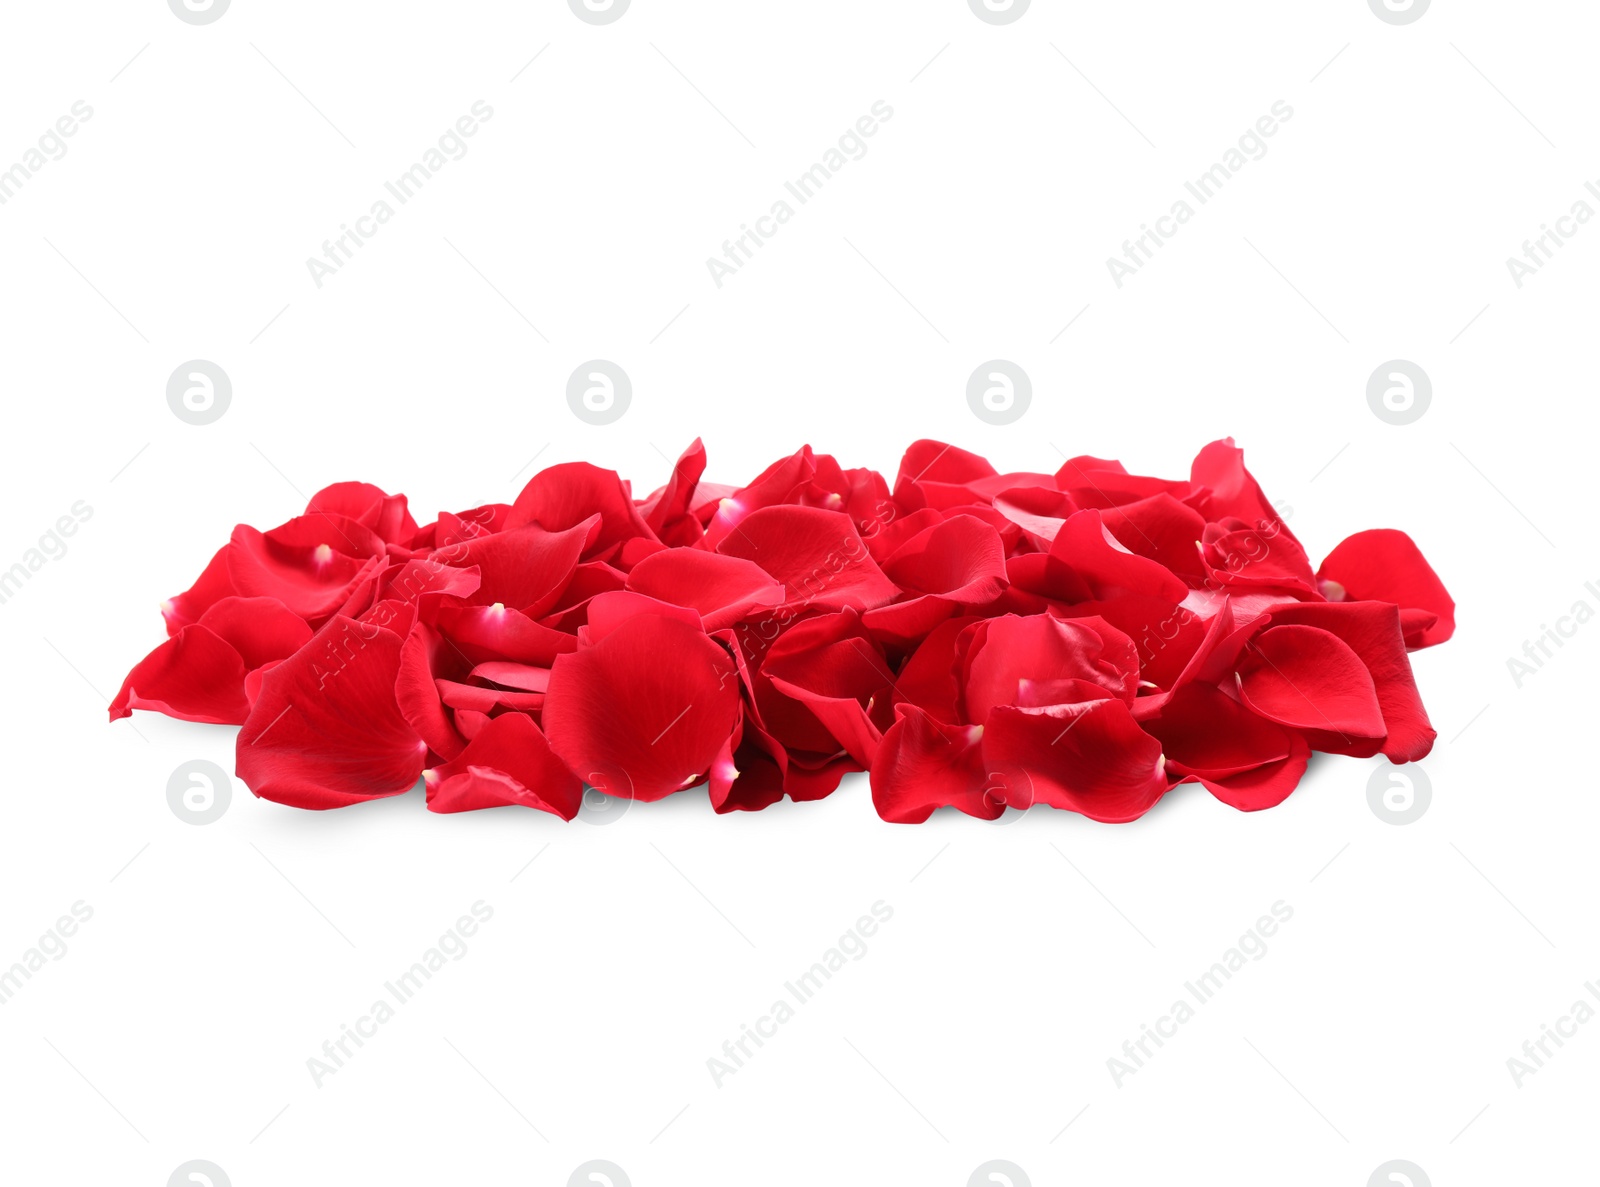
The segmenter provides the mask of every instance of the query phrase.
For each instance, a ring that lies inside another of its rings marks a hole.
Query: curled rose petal
[[[1196,780],[1221,801],[1241,810],[1252,811],[1275,806],[1294,790],[1307,765],[1310,748],[1301,735],[1254,714],[1213,686],[1193,683],[1174,694],[1155,719],[1144,723],[1144,729],[1162,743],[1169,775]]]
[[[1454,633],[1456,604],[1409,535],[1393,529],[1377,529],[1357,533],[1345,539],[1328,555],[1316,575],[1319,587],[1329,602],[1378,600],[1400,606],[1407,649],[1419,649],[1447,641]]]
[[[641,560],[628,574],[628,589],[699,612],[707,631],[722,630],[763,609],[782,604],[785,599],[785,587],[754,562],[736,557],[689,548],[666,550]]]
[[[848,515],[816,508],[785,505],[756,510],[742,520],[737,531],[730,532],[717,547],[721,554],[752,561],[784,585],[786,601],[820,611],[863,610],[886,604],[899,595],[898,587],[879,569]]]
[[[981,727],[950,725],[936,720],[915,705],[905,704],[898,708],[898,719],[885,735],[871,769],[873,803],[881,818],[892,823],[923,823],[940,807],[952,806],[969,815],[988,820],[999,818],[1006,804],[988,792]]]
[[[1024,772],[1031,784],[1032,802],[1080,813],[1103,822],[1127,822],[1145,814],[1168,789],[1160,743],[1138,727],[1124,701],[1110,699],[1039,709],[1000,706],[991,711],[982,736],[986,763],[997,770]]]
[[[489,719],[455,760],[424,772],[427,806],[433,812],[450,813],[513,805],[529,807],[572,820],[582,803],[583,785],[555,755],[531,718],[519,713],[509,713]]]
[[[1335,635],[1313,626],[1275,625],[1259,635],[1248,648],[1237,674],[1241,699],[1254,712],[1278,723],[1318,734],[1333,734],[1351,744],[1353,739],[1383,739],[1386,729],[1371,675],[1357,654]]]
[[[542,721],[552,747],[573,772],[589,783],[626,797],[650,802],[692,785],[704,776],[733,731],[739,710],[738,682],[729,655],[701,631],[679,621],[642,614],[629,620],[596,644],[555,659]]]
[[[336,616],[299,652],[270,669],[236,743],[236,772],[259,797],[301,808],[328,809],[406,792],[417,783],[428,747],[401,714],[394,693],[403,640],[392,631]]]

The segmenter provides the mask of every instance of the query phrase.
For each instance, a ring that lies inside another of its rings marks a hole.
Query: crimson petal
[[[257,796],[298,808],[329,809],[402,793],[416,784],[428,748],[400,713],[394,693],[402,643],[399,635],[382,627],[364,626],[342,616],[333,618],[306,647],[265,673],[260,694],[237,739],[236,771]]]
[[[704,775],[731,734],[739,714],[740,698],[733,663],[726,652],[700,630],[667,618],[641,614],[622,624],[598,643],[555,659],[544,711],[544,729],[555,752],[586,782],[627,798],[651,802],[686,787]]]
[[[1039,709],[999,706],[990,713],[982,735],[986,765],[995,770],[1025,772],[1030,782],[1033,801],[1082,814],[1098,821],[1119,823],[1139,818],[1162,797],[1167,788],[1160,742],[1139,728],[1124,700],[1112,699]]]
[[[545,737],[530,718],[520,713],[509,713],[489,720],[456,759],[424,773],[427,807],[433,812],[450,813],[513,805],[535,808],[571,821],[581,806],[584,786],[553,753]]]

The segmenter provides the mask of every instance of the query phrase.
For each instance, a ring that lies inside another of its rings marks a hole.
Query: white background
[[[159,1185],[186,1159],[214,1160],[236,1185],[466,1182],[560,1184],[584,1160],[611,1159],[640,1187],[661,1184],[962,1183],[986,1159],[1012,1160],[1037,1184],[1188,1182],[1359,1185],[1386,1159],[1412,1159],[1439,1185],[1579,1181],[1600,1070],[1600,1025],[1587,1026],[1519,1089],[1505,1063],[1600,977],[1592,907],[1594,659],[1600,628],[1586,626],[1519,689],[1505,663],[1600,580],[1592,526],[1595,224],[1518,289],[1504,263],[1600,177],[1593,131],[1593,5],[1441,0],[1415,25],[1386,25],[1364,3],[1110,4],[1040,0],[1014,25],[983,24],[962,0],[652,3],[593,28],[555,0],[448,5],[237,1],[215,25],[189,27],[158,1],[6,5],[0,44],[0,169],[19,159],[80,98],[95,115],[0,211],[0,314],[6,450],[0,568],[10,567],[79,499],[94,509],[69,546],[0,608],[8,808],[0,832],[0,964],[16,960],[78,899],[94,917],[0,1012],[0,1179]],[[407,492],[419,517],[511,497],[537,467],[586,458],[653,489],[697,433],[716,481],[740,482],[804,442],[891,474],[906,443],[928,435],[986,453],[1003,469],[1055,469],[1065,452],[1120,457],[1132,470],[1179,477],[1204,442],[1231,433],[1316,560],[1349,532],[1387,525],[1411,532],[1460,602],[1458,637],[1413,659],[1438,734],[1427,815],[1397,828],[1368,810],[1369,761],[1323,757],[1280,809],[1244,816],[1190,785],[1127,827],[1041,810],[1000,828],[943,812],[921,828],[880,824],[860,776],[824,802],[716,818],[698,790],[597,828],[514,810],[436,817],[419,794],[322,815],[256,801],[240,783],[222,820],[194,828],[167,808],[168,774],[195,757],[232,767],[233,729],[103,714],[126,669],[164,637],[156,603],[188,585],[236,522],[276,525],[325,483],[358,478]],[[479,898],[495,915],[455,962],[320,1089],[305,1064]],[[745,1068],[716,1088],[705,1063],[880,898],[894,918]],[[704,264],[881,98],[895,115],[825,190],[719,290]],[[1295,115],[1232,182],[1119,290],[1104,263],[1281,98]],[[1280,898],[1295,915],[1253,962],[1121,1088],[1105,1065]],[[319,290],[305,264],[481,98],[495,115],[436,178]],[[567,374],[594,356],[627,368],[635,399],[616,425],[584,425],[565,406]],[[1036,390],[1023,420],[995,428],[967,410],[966,376],[994,356],[1023,365]],[[167,376],[194,357],[227,369],[234,402],[217,424],[188,426],[166,407]],[[1434,403],[1416,424],[1389,426],[1366,406],[1368,374],[1397,356],[1426,368]]]

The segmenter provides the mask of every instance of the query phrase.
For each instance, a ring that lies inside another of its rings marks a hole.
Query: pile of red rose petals
[[[802,447],[738,489],[702,481],[706,453],[698,440],[678,460],[666,485],[641,501],[618,474],[579,462],[544,469],[515,498],[415,523],[404,498],[355,481],[320,490],[301,515],[265,533],[241,524],[190,589],[162,605],[170,637],[132,669],[109,710],[113,720],[140,708],[191,721],[238,724],[237,773],[261,798],[321,810],[407,792],[422,775],[429,809],[445,813],[516,804],[574,818],[588,788],[646,802],[704,784],[718,813],[828,796],[848,772],[869,770],[873,803],[884,820],[917,824],[945,805],[986,820],[1039,802],[1111,823],[1137,819],[1178,783],[1195,782],[1238,810],[1274,807],[1295,788],[1313,750],[1407,762],[1426,756],[1434,739],[1406,652],[1446,640],[1454,630],[1454,602],[1408,535],[1388,528],[1357,533],[1336,546],[1316,572],[1227,439],[1204,447],[1185,481],[1130,475],[1119,462],[1077,456],[1052,473],[998,473],[979,455],[926,439],[907,449],[894,482]]]

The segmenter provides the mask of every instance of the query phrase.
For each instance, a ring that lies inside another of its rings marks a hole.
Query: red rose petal
[[[785,586],[786,601],[820,611],[865,610],[891,602],[900,591],[876,565],[851,520],[846,515],[816,508],[787,505],[758,509],[742,519],[737,530],[729,533],[717,547],[719,553],[752,561]]]
[[[1426,647],[1449,640],[1455,630],[1455,602],[1411,538],[1402,532],[1386,528],[1357,533],[1345,539],[1329,554],[1315,576],[1328,601],[1388,601],[1401,607],[1403,617],[1410,611],[1412,625],[1403,636],[1408,650]]]
[[[874,806],[882,819],[894,823],[923,823],[937,808],[950,806],[979,819],[994,820],[1003,813],[1006,801],[988,792],[983,748],[978,743],[984,732],[976,727],[951,725],[936,720],[915,705],[905,704],[898,708],[899,718],[884,736],[870,771]]]
[[[428,748],[400,713],[394,693],[403,640],[393,632],[336,616],[304,648],[266,673],[260,695],[237,739],[237,773],[259,797],[302,808],[328,809],[402,793],[415,786]]]
[[[1405,646],[1400,613],[1396,606],[1381,601],[1280,605],[1270,611],[1273,624],[1300,624],[1320,628],[1337,636],[1359,656],[1372,680],[1386,730],[1381,752],[1395,764],[1419,760],[1429,753],[1436,735],[1421,701]],[[1362,745],[1335,751],[1363,756],[1373,752]]]
[[[544,712],[544,728],[553,748],[572,771],[591,784],[637,800],[653,801],[691,785],[704,775],[732,733],[739,711],[739,692],[733,664],[726,652],[701,631],[669,619],[643,615],[628,621],[594,645],[555,659]]]
[[[182,720],[220,724],[243,724],[251,709],[245,694],[246,666],[234,646],[206,627],[197,624],[185,627],[154,650],[130,671],[109,709],[111,721],[130,716],[134,709],[152,710]]]
[[[433,812],[450,813],[513,805],[545,811],[571,821],[582,804],[583,785],[552,752],[545,737],[530,718],[517,712],[490,719],[455,760],[425,772],[427,808]]]
[[[633,501],[627,485],[616,473],[582,462],[551,466],[533,477],[518,496],[507,519],[507,531],[534,525],[555,534],[577,527],[598,514],[599,527],[584,553],[584,560],[605,558],[624,540],[633,537],[655,538]]]
[[[1003,706],[992,709],[984,726],[983,747],[986,764],[995,770],[1025,773],[1030,783],[1033,802],[1080,813],[1101,822],[1126,822],[1145,814],[1167,790],[1159,741],[1140,729],[1123,700],[1110,699],[1043,709],[1025,709]]]
[[[628,589],[677,605],[697,610],[708,632],[722,629],[766,608],[782,604],[786,597],[784,586],[751,560],[683,547],[657,553],[639,562],[628,574]]]
[[[1317,627],[1274,624],[1255,638],[1240,662],[1239,685],[1242,700],[1253,712],[1284,725],[1347,739],[1382,739],[1387,732],[1372,677],[1358,655],[1336,636]]]

